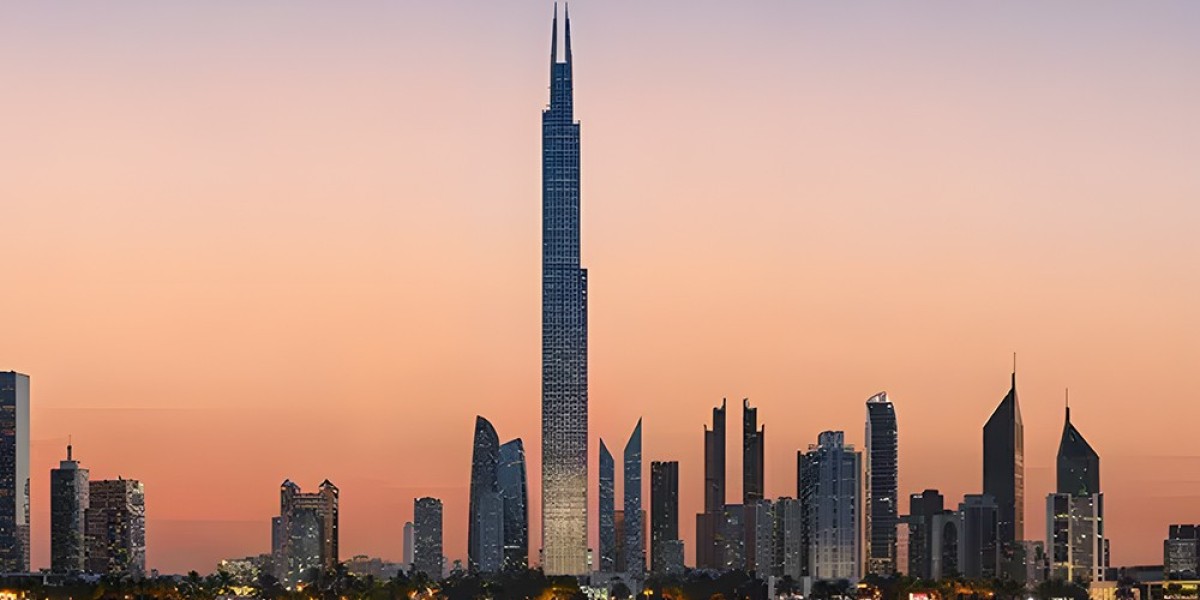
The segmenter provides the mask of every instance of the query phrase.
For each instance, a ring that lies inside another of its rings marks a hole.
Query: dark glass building
[[[983,493],[992,497],[997,505],[998,515],[998,538],[1002,576],[1023,580],[1025,571],[1023,563],[1021,542],[1024,538],[1024,475],[1023,424],[1015,384],[1015,374],[1014,370],[1010,390],[992,414],[983,429]]]
[[[1057,455],[1057,465],[1056,476],[1058,493],[1084,496],[1101,493],[1100,484],[1100,457],[1071,422],[1069,405],[1066,409],[1064,426]]]
[[[1104,534],[1103,495],[1100,489],[1099,456],[1072,423],[1068,404],[1065,414],[1064,425],[1057,456],[1057,492],[1047,497],[1047,554],[1050,561],[1050,573],[1054,578],[1085,583],[1104,580],[1108,564],[1108,541]]]
[[[966,495],[959,507],[962,527],[961,537],[962,551],[961,574],[967,578],[981,580],[993,579],[1001,576],[1003,563],[1001,554],[1000,529],[1000,507],[993,497],[987,494],[981,495]]]
[[[651,570],[655,573],[667,573],[670,566],[666,554],[670,551],[666,542],[679,541],[679,463],[675,461],[656,461],[651,463],[651,506],[650,521],[651,537],[650,541],[651,561]]]
[[[743,503],[748,505],[763,499],[765,486],[764,460],[765,452],[765,425],[759,429],[757,422],[757,408],[751,408],[748,398],[743,400]]]
[[[696,567],[703,569],[721,569],[722,563],[718,539],[724,518],[726,471],[726,402],[723,398],[721,407],[712,409],[712,427],[704,426],[704,466],[705,470],[704,493],[704,512],[697,515],[696,536]]]
[[[867,572],[885,576],[895,573],[896,566],[898,509],[898,434],[897,421],[893,403],[889,399],[886,392],[881,392],[867,400],[865,470],[866,497],[865,524],[866,534]]]
[[[564,27],[565,62],[557,60],[558,24],[556,8],[552,36],[549,107],[542,114],[543,151],[542,156],[543,193],[542,246],[542,503],[543,570],[549,575],[582,575],[587,571],[588,537],[587,501],[588,474],[587,273],[580,262],[580,128],[573,115],[573,70],[569,14]]]
[[[527,473],[522,439],[518,438],[505,443],[500,447],[498,477],[503,508],[503,563],[506,570],[522,571],[528,568],[528,538],[529,534]]]
[[[30,452],[30,378],[26,375],[12,371],[0,373],[0,572],[13,573],[28,572],[30,563]]]
[[[443,577],[443,506],[440,499],[429,497],[414,499],[414,528],[413,571],[417,573],[424,573],[435,582]]]
[[[498,472],[500,446],[497,434],[491,423],[481,416],[477,416],[475,425],[471,476],[469,492],[468,539],[468,569],[472,572],[494,573],[500,570],[503,560],[503,509],[500,497]]]
[[[599,571],[609,573],[616,571],[618,551],[615,512],[615,465],[613,457],[602,439],[600,439],[598,516],[599,520]]]
[[[73,574],[83,572],[86,567],[86,511],[89,505],[89,471],[79,466],[72,456],[72,446],[68,444],[66,460],[61,461],[59,468],[51,470],[50,480],[51,490],[51,572],[63,574]]]
[[[135,480],[118,479],[114,480],[90,481],[89,486],[89,505],[85,512],[86,570],[92,573],[140,577],[145,575],[146,546],[145,531],[145,496],[143,484]]]
[[[281,562],[277,565],[279,579],[288,584],[294,584],[303,580],[314,570],[334,570],[339,562],[338,548],[339,490],[328,480],[323,481],[315,493],[302,492],[300,486],[286,479],[280,487],[280,526],[282,538]]]
[[[623,490],[624,496],[623,509],[625,517],[625,553],[625,573],[640,574],[645,571],[645,525],[643,519],[644,511],[642,507],[642,481],[641,477],[642,467],[642,423],[639,419],[624,449],[624,462],[623,473],[624,485]]]

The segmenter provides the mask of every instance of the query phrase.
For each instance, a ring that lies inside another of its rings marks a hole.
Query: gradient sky
[[[1077,425],[1101,455],[1114,564],[1156,563],[1169,522],[1200,522],[1200,451],[1195,442],[1200,363],[1200,2],[770,2],[583,0],[572,4],[577,114],[583,123],[583,259],[590,272],[592,477],[598,436],[620,449],[639,415],[644,418],[646,460],[681,460],[681,522],[689,557],[702,484],[702,423],[725,395],[734,432],[747,395],[767,426],[767,493],[795,494],[795,452],[831,428],[862,444],[865,398],[886,388],[900,414],[902,494],[938,487],[954,501],[980,488],[981,426],[1007,390],[1012,351],[1019,352],[1019,391],[1026,425],[1028,538],[1043,538],[1044,496],[1050,491],[1066,386]],[[149,566],[168,572],[212,569],[217,559],[265,552],[284,477],[311,489],[328,477],[342,489],[342,550],[398,559],[414,495],[445,499],[447,553],[463,558],[473,417],[483,413],[505,439],[521,436],[529,449],[534,554],[538,545],[540,356],[540,112],[547,99],[550,2],[218,2],[145,0],[140,2],[7,2],[0,11],[0,254],[4,264],[0,366],[33,376],[33,566],[48,566],[48,476],[70,435],[93,478],[132,476],[147,484]],[[740,440],[731,435],[729,493],[740,498]]]

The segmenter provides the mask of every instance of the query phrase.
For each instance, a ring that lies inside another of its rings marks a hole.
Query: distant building
[[[798,490],[804,510],[805,529],[808,563],[808,575],[817,580],[858,580],[862,574],[862,454],[844,443],[844,433],[840,431],[826,431],[819,435],[817,444],[809,446],[808,451],[798,455]]]
[[[145,494],[143,485],[135,480],[118,479],[93,481],[89,483],[89,505],[85,512],[86,569],[91,573],[121,575],[140,577],[145,576],[146,552],[145,525]]]
[[[0,373],[0,572],[11,573],[29,572],[30,567],[30,379],[28,375],[10,371]]]
[[[624,510],[619,509],[614,511],[614,525],[615,549],[614,566],[615,572],[622,573],[626,572],[626,554],[627,550],[625,537],[627,532],[626,521]]]
[[[1046,502],[1046,546],[1050,564],[1050,575],[1055,578],[1085,584],[1104,580],[1108,564],[1103,515],[1103,495],[1100,489],[1099,456],[1071,422],[1068,405],[1057,457],[1057,492],[1048,496]]]
[[[403,541],[402,558],[403,568],[407,571],[412,569],[414,557],[414,526],[413,522],[409,521],[404,523],[403,528]]]
[[[328,480],[323,481],[316,492],[308,493],[302,492],[300,486],[286,479],[280,486],[280,532],[282,536],[281,560],[277,566],[279,579],[287,585],[294,585],[303,581],[314,571],[333,571],[339,563],[339,489]]]
[[[805,572],[806,557],[803,541],[803,511],[799,499],[783,497],[775,501],[773,510],[774,526],[773,537],[774,541],[773,564],[771,575],[778,577],[790,576],[794,580],[798,582]]]
[[[997,507],[998,550],[1001,564],[1001,574],[1017,580],[1022,576],[1024,567],[1018,555],[1021,548],[1019,542],[1024,541],[1024,469],[1023,424],[1015,384],[1015,369],[1010,389],[983,428],[983,493],[992,497]]]
[[[759,429],[757,422],[757,408],[752,408],[748,399],[743,399],[743,504],[749,504],[764,499],[765,481],[765,425]]]
[[[283,520],[282,516],[271,517],[272,562],[269,571],[277,580],[282,581],[286,570],[286,558],[284,554],[285,550],[287,536],[283,524]]]
[[[963,546],[962,575],[968,578],[979,579],[993,579],[1000,576],[1001,570],[999,508],[994,498],[986,493],[982,495],[965,495],[959,510],[962,522],[961,542]]]
[[[642,423],[639,419],[625,447],[623,475],[624,481],[624,497],[623,510],[625,518],[624,552],[625,560],[625,572],[636,576],[645,572],[645,523],[643,519],[644,511],[642,507],[642,482],[641,478],[642,464]]]
[[[753,564],[748,564],[747,568],[753,570],[759,578],[767,579],[773,572],[776,565],[774,531],[775,533],[774,502],[762,498],[747,506],[746,511],[751,517],[747,519],[747,536],[746,545],[749,549],[752,545],[755,551],[746,553],[753,556]]]
[[[89,470],[79,467],[79,463],[72,458],[72,446],[68,443],[66,460],[61,461],[59,468],[51,470],[50,480],[51,526],[51,572],[63,574],[75,574],[86,570],[86,511],[89,505]]]
[[[712,410],[712,428],[704,427],[704,467],[705,471],[704,492],[704,512],[698,514],[696,520],[696,567],[702,569],[720,569],[723,563],[718,539],[724,518],[726,471],[726,403],[724,399],[721,406]]]
[[[1168,536],[1164,543],[1164,558],[1163,577],[1168,580],[1193,580],[1200,577],[1200,525],[1190,524],[1174,524],[1169,526]]]
[[[516,438],[501,445],[498,477],[503,508],[503,560],[505,569],[523,571],[529,567],[529,527],[527,475],[525,457],[522,439]]]
[[[667,553],[675,550],[675,542],[679,541],[679,463],[675,461],[656,461],[651,463],[651,499],[650,528],[651,570],[656,573],[666,573],[671,565],[668,561]]]
[[[721,569],[726,571],[746,569],[746,506],[739,504],[732,504],[724,506],[723,517],[718,535],[719,555],[722,562]]]
[[[403,570],[401,565],[377,558],[364,555],[356,555],[343,563],[348,573],[356,577],[371,577],[378,581],[386,581],[393,578]]]
[[[436,581],[442,579],[444,572],[443,535],[443,506],[441,500],[430,497],[425,497],[414,500],[414,543],[413,572],[424,573],[430,578]]]
[[[908,530],[908,575],[924,579],[933,579],[933,557],[934,517],[945,513],[944,498],[936,489],[928,489],[919,494],[911,494],[909,502],[909,515],[903,518]]]
[[[500,443],[496,432],[491,423],[481,416],[476,417],[470,485],[468,525],[468,569],[472,572],[494,573],[500,571],[503,561],[503,507],[499,486],[498,472]]]
[[[616,571],[618,550],[617,541],[617,527],[615,517],[615,462],[603,439],[600,440],[598,512],[599,526],[599,571],[605,573],[612,573]]]
[[[884,391],[867,400],[865,464],[865,519],[867,562],[867,572],[885,576],[896,572],[896,535],[898,520],[898,429],[894,406]]]

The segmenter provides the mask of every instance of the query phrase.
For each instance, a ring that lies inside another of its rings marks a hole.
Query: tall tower
[[[764,467],[765,425],[759,429],[757,422],[757,408],[752,408],[748,399],[743,399],[743,503],[748,505],[763,499],[765,486]]]
[[[671,565],[670,549],[674,547],[671,542],[679,542],[679,521],[678,517],[679,499],[679,463],[675,461],[656,461],[651,463],[651,508],[650,519],[651,541],[650,545],[651,559],[651,568],[654,573],[673,572],[677,566],[681,571],[682,565],[682,556],[678,565]]]
[[[30,565],[30,379],[27,375],[11,372],[0,372],[0,572],[15,573],[29,571]]]
[[[522,439],[516,438],[500,446],[498,476],[503,507],[503,558],[505,570],[525,571],[528,567],[528,496],[525,457]]]
[[[542,531],[543,569],[547,575],[581,575],[587,572],[588,410],[587,335],[587,271],[580,266],[580,129],[573,115],[572,57],[569,12],[566,16],[564,35],[565,62],[557,60],[558,23],[556,7],[552,34],[549,107],[543,111],[543,137],[542,390]]]
[[[85,544],[85,513],[89,505],[89,470],[79,467],[78,461],[73,460],[72,446],[68,443],[66,460],[60,461],[60,467],[51,471],[51,572],[70,574],[82,572],[85,568],[86,549]]]
[[[610,573],[615,571],[618,552],[616,545],[617,538],[615,516],[615,461],[602,438],[600,442],[598,511],[599,515],[599,572]]]
[[[476,417],[470,486],[468,529],[468,567],[471,572],[493,573],[500,570],[503,560],[503,509],[499,486],[498,473],[500,444],[497,434],[492,424],[480,415]]]
[[[145,528],[145,497],[144,486],[136,480],[118,480],[90,481],[89,486],[89,505],[85,513],[86,545],[86,571],[97,574],[116,574],[140,577],[145,574],[146,547]]]
[[[440,499],[428,497],[414,499],[414,536],[412,573],[424,573],[433,581],[440,581],[444,575],[443,548],[443,505]]]
[[[867,505],[865,512],[867,563],[868,572],[885,576],[892,574],[896,569],[898,506],[898,429],[894,408],[885,391],[867,399],[865,470],[866,499]]]
[[[1068,404],[1066,410],[1063,430],[1057,457],[1057,492],[1047,497],[1047,527],[1046,548],[1051,560],[1051,575],[1055,578],[1086,583],[1104,580],[1108,564],[1108,541],[1105,537],[1103,515],[1103,495],[1100,489],[1099,456],[1072,423]]]
[[[1024,570],[1018,552],[1018,543],[1024,540],[1024,481],[1023,426],[1015,384],[1015,369],[1013,370],[1010,390],[992,414],[983,429],[983,493],[992,497],[997,505],[998,525],[997,543],[999,550],[1002,574],[1017,578]]]
[[[718,549],[718,532],[723,522],[726,499],[725,487],[726,479],[726,402],[723,398],[721,407],[712,409],[712,428],[704,427],[704,452],[705,468],[704,497],[704,512],[697,514],[696,521],[696,541],[695,560],[697,568],[717,569],[723,562]]]
[[[644,511],[642,507],[642,423],[639,419],[624,449],[623,485],[623,509],[625,517],[624,553],[626,566],[625,573],[638,574],[645,572],[645,538]]]

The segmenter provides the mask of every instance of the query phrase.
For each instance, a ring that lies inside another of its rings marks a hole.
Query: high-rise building
[[[469,500],[468,535],[468,569],[472,572],[494,573],[500,570],[503,560],[503,507],[500,494],[498,472],[500,443],[496,432],[491,423],[481,416],[477,416],[475,426]]]
[[[60,461],[59,468],[51,470],[50,480],[51,492],[51,572],[63,574],[73,574],[83,572],[86,567],[86,511],[89,505],[89,470],[79,467],[79,462],[73,459],[72,446],[68,443],[66,460]]]
[[[962,513],[946,510],[932,516],[932,529],[933,534],[929,541],[930,579],[938,581],[960,575],[964,548],[962,544]]]
[[[644,511],[642,507],[642,481],[641,477],[642,467],[642,423],[639,419],[624,449],[623,482],[623,509],[625,517],[625,572],[638,575],[645,571],[645,524],[643,520]]]
[[[543,569],[547,575],[583,575],[588,569],[588,449],[587,272],[580,264],[580,128],[573,115],[573,70],[569,13],[566,17],[564,34],[565,60],[559,63],[557,50],[558,32],[557,8],[552,27],[550,106],[543,112],[543,132],[542,395],[542,502]]]
[[[440,499],[429,497],[423,497],[414,500],[414,538],[413,569],[414,573],[422,573],[436,581],[443,577],[444,562],[443,547],[443,505]]]
[[[962,551],[961,574],[967,578],[978,579],[994,579],[1001,575],[1002,562],[1000,552],[1000,508],[994,498],[988,494],[966,495],[959,507],[961,518],[961,537]]]
[[[268,566],[272,575],[279,580],[283,581],[283,576],[286,572],[286,558],[284,554],[286,545],[286,532],[283,525],[283,516],[276,516],[271,518],[271,560]]]
[[[516,438],[501,445],[499,454],[500,460],[498,471],[498,477],[503,508],[503,561],[505,570],[523,571],[528,568],[528,539],[529,533],[527,473],[522,439]]]
[[[624,572],[626,568],[626,564],[625,555],[627,551],[625,537],[627,530],[624,510],[614,510],[615,555],[614,562],[614,570],[617,572]]]
[[[1168,538],[1164,541],[1164,578],[1168,580],[1193,580],[1200,576],[1200,525],[1190,524],[1171,524],[1169,528]]]
[[[868,572],[884,576],[894,573],[896,569],[896,545],[898,514],[898,436],[897,421],[893,403],[889,399],[886,392],[880,392],[867,400],[865,465],[866,504],[865,517],[867,564]]]
[[[27,375],[10,371],[0,373],[0,572],[12,573],[29,571],[30,555],[30,379]]]
[[[724,507],[722,522],[717,536],[718,550],[718,555],[721,561],[720,569],[728,571],[733,570],[746,570],[746,506],[741,504],[729,504]]]
[[[724,398],[720,407],[712,409],[712,429],[705,425],[704,434],[705,478],[704,487],[704,512],[697,515],[696,538],[696,567],[703,569],[720,569],[722,564],[718,539],[724,518],[723,513],[726,500],[725,488],[726,478],[726,403]]]
[[[757,424],[757,408],[752,408],[748,399],[743,399],[743,504],[750,504],[764,498],[765,483],[764,472],[765,425],[760,429]]]
[[[924,579],[933,579],[933,557],[934,518],[946,512],[944,504],[944,498],[936,489],[926,489],[920,494],[910,494],[909,513],[904,519],[908,529],[908,560],[909,568],[908,575]]]
[[[817,444],[809,446],[808,451],[798,456],[798,490],[805,513],[809,568],[807,574],[817,580],[858,580],[862,574],[862,455],[851,446],[844,443],[844,433],[840,431],[827,431],[819,434]]]
[[[609,573],[616,571],[616,561],[618,553],[615,514],[615,465],[614,460],[603,439],[600,439],[598,511],[599,525],[599,571]]]
[[[413,522],[409,521],[404,523],[403,530],[403,535],[402,564],[403,569],[407,571],[412,569],[414,557],[414,526]]]
[[[290,586],[301,582],[314,571],[333,571],[339,562],[338,546],[339,528],[339,489],[328,480],[323,481],[316,492],[308,493],[302,492],[300,486],[286,479],[280,486],[280,525],[283,537],[281,560],[277,566],[279,579]]]
[[[1051,575],[1055,578],[1086,584],[1104,580],[1107,567],[1107,542],[1104,531],[1103,510],[1103,495],[1100,488],[1099,456],[1071,422],[1068,405],[1057,457],[1057,493],[1048,495],[1046,503],[1046,545]]]
[[[1016,389],[1014,369],[1010,390],[992,414],[983,429],[983,493],[991,496],[995,500],[998,510],[998,539],[1002,575],[1018,580],[1025,571],[1019,555],[1022,547],[1019,543],[1024,539],[1024,471],[1023,426]]]
[[[805,558],[802,533],[802,519],[803,513],[800,501],[794,498],[783,497],[775,501],[773,513],[774,519],[774,566],[771,574],[777,577],[789,577],[798,582],[805,572]]]
[[[651,497],[650,530],[651,570],[656,573],[667,573],[671,565],[667,555],[674,551],[674,546],[668,547],[669,543],[679,541],[679,463],[675,461],[656,461],[651,463]]]
[[[145,494],[143,485],[135,480],[118,479],[93,481],[89,483],[89,505],[85,512],[86,570],[92,573],[122,575],[140,577],[145,574],[146,547],[145,530]]]
[[[775,505],[771,500],[761,499],[747,506],[746,511],[754,515],[747,520],[747,548],[753,547],[753,553],[748,552],[747,568],[756,572],[759,577],[764,579],[772,575],[776,562],[775,555],[775,541],[774,537],[775,529]]]

